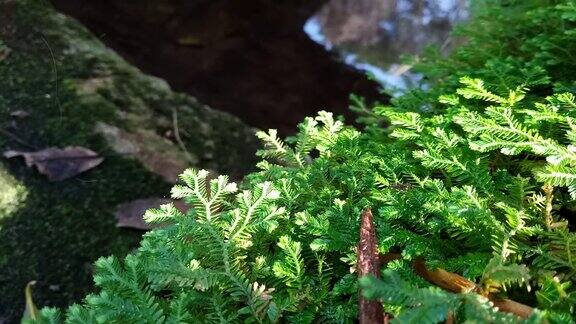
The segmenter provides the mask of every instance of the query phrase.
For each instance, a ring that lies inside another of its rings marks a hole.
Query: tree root
[[[480,286],[458,274],[450,272],[440,268],[431,270],[427,268],[423,258],[416,258],[412,263],[414,271],[421,277],[427,281],[445,290],[455,293],[476,293],[486,297],[490,300],[499,311],[513,314],[524,319],[528,318],[533,312],[533,308],[509,299],[500,299],[483,290]],[[376,232],[371,209],[367,208],[363,210],[361,217],[360,239],[357,251],[357,270],[359,278],[370,274],[379,279],[381,266],[386,266],[390,261],[402,259],[402,255],[398,253],[393,253],[379,254],[377,250],[377,243]],[[362,324],[383,323],[387,323],[391,316],[383,311],[382,303],[375,301],[370,301],[364,298],[360,290],[359,305],[359,322]],[[450,313],[446,322],[449,323],[454,323],[454,315]]]
[[[519,303],[509,299],[501,299],[487,293],[480,287],[473,282],[455,273],[452,273],[440,268],[429,270],[426,266],[423,258],[419,258],[413,261],[412,265],[416,273],[425,280],[445,290],[456,293],[468,293],[473,292],[487,297],[499,311],[513,314],[524,319],[528,318],[533,313],[533,308],[529,306]],[[387,253],[378,257],[382,262],[382,266],[393,260],[402,259],[401,254],[395,253]]]

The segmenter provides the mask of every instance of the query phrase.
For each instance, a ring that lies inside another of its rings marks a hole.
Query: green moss
[[[29,280],[38,280],[38,285],[35,290],[35,301],[40,305],[66,305],[80,298],[91,289],[91,263],[100,256],[115,253],[126,254],[140,239],[140,233],[117,229],[112,213],[115,206],[119,203],[142,197],[157,195],[169,189],[163,182],[151,175],[135,162],[113,156],[108,156],[102,166],[77,178],[58,183],[48,183],[45,178],[30,171],[15,161],[9,165],[10,169],[28,189],[28,197],[16,211],[4,215],[0,225],[0,253],[2,257],[0,265],[0,305],[8,307],[2,310],[2,314],[11,318],[20,314],[23,301],[22,289]]]
[[[88,147],[106,158],[100,166],[75,178],[53,184],[33,169],[27,168],[21,159],[0,159],[0,321],[12,322],[21,317],[24,300],[23,289],[28,281],[38,280],[33,296],[38,306],[64,306],[77,301],[92,289],[92,263],[102,255],[124,255],[140,241],[140,233],[116,228],[113,213],[117,204],[140,198],[166,195],[171,185],[149,171],[137,161],[115,153],[103,137],[94,131],[97,122],[103,122],[132,132],[146,128],[146,132],[159,134],[171,125],[172,110],[177,107],[186,148],[200,159],[200,166],[224,172],[240,174],[251,168],[254,145],[253,131],[233,117],[204,107],[188,96],[175,94],[162,81],[143,75],[105,47],[75,21],[55,13],[46,1],[17,0],[12,23],[14,34],[2,36],[2,44],[11,50],[10,56],[0,62],[0,127],[13,135],[0,134],[0,152],[10,149],[27,150],[73,145]],[[31,115],[13,125],[9,114],[16,110],[25,110]],[[222,142],[232,148],[224,157],[214,153],[217,147],[223,147]],[[214,157],[202,159],[205,150]],[[178,146],[174,144],[163,149],[172,150]]]
[[[101,166],[74,179],[58,183],[50,183],[35,171],[25,167],[21,160],[2,161],[0,165],[0,277],[0,316],[11,322],[22,314],[24,285],[31,280],[39,281],[34,296],[38,305],[66,305],[78,299],[91,289],[91,263],[100,256],[115,253],[126,254],[140,239],[139,233],[116,229],[112,213],[116,204],[138,198],[166,193],[169,186],[136,162],[119,157],[109,150],[102,139],[93,132],[94,122],[99,120],[110,121],[115,119],[114,106],[84,103],[66,80],[68,76],[61,72],[62,62],[54,63],[47,47],[38,32],[26,33],[26,29],[19,29],[14,38],[5,41],[12,50],[11,55],[0,64],[0,115],[6,122],[10,112],[19,109],[28,111],[32,116],[17,123],[17,129],[8,128],[9,122],[0,125],[31,146],[38,148],[57,146],[78,145],[88,147],[102,154],[107,159]],[[3,135],[0,140],[0,149],[29,149]],[[53,51],[59,49],[57,39],[45,38]],[[54,70],[55,66],[60,74],[56,82]]]

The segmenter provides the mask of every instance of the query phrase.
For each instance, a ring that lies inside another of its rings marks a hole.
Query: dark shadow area
[[[81,0],[51,0],[58,9],[78,19],[94,32],[99,38],[145,72],[166,79],[175,90],[190,93],[213,108],[234,114],[250,125],[262,128],[278,128],[282,134],[290,133],[304,117],[314,115],[320,110],[328,110],[346,116],[348,121],[354,121],[348,109],[350,92],[372,99],[379,98],[378,85],[360,72],[336,60],[334,55],[310,39],[303,30],[306,19],[313,15],[325,1],[283,1],[261,0],[248,2],[241,0],[152,0],[142,1],[108,0],[87,1]]]

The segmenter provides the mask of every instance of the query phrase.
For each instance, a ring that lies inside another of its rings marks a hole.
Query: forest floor
[[[146,76],[108,49],[78,23],[56,12],[47,1],[17,0],[1,2],[0,18],[4,22],[0,31],[0,154],[10,151],[36,152],[48,148],[82,147],[95,151],[104,162],[88,171],[60,182],[53,182],[33,168],[27,167],[22,157],[0,158],[0,323],[18,321],[24,309],[24,288],[28,282],[35,280],[34,299],[38,306],[65,306],[79,300],[92,290],[92,264],[98,257],[112,254],[124,255],[137,246],[143,232],[118,227],[114,214],[118,205],[138,199],[167,196],[177,174],[190,165],[239,178],[254,168],[257,143],[253,129],[231,115],[210,109],[189,96],[172,92],[164,81]]]

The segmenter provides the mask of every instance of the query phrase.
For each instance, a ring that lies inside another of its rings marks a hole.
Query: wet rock
[[[139,146],[130,138],[134,136],[117,127],[113,126],[107,124],[102,122],[99,122],[96,124],[95,131],[103,135],[112,149],[118,153],[124,155],[136,155],[139,151]]]

